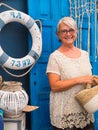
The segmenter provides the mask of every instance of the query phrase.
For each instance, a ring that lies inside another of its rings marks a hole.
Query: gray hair
[[[63,23],[75,30],[77,31],[78,30],[75,20],[71,17],[62,17],[64,18],[60,19],[57,25],[57,28],[56,33],[60,32],[59,31],[59,27],[61,23]]]

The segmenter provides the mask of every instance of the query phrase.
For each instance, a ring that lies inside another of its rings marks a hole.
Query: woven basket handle
[[[91,84],[87,83],[85,87],[85,89],[90,89],[91,88]]]
[[[94,77],[94,81],[97,86],[98,84],[98,76],[92,76]],[[88,89],[90,89],[92,85],[88,83],[85,88]]]

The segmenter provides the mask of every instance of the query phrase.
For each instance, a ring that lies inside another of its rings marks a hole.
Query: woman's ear
[[[56,31],[57,38],[58,36],[58,41],[61,42],[60,36],[58,31],[57,33]]]

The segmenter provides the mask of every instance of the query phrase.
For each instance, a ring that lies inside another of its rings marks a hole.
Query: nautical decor
[[[32,46],[30,51],[25,57],[21,58],[13,58],[7,55],[0,46],[0,65],[10,69],[17,70],[25,69],[26,68],[31,66],[35,64],[39,57],[40,57],[42,49],[42,39],[41,32],[38,26],[34,20],[33,18],[32,18],[28,15],[22,12],[15,10],[7,10],[9,11],[5,11],[1,13],[0,14],[0,31],[1,31],[3,27],[7,24],[11,22],[18,22],[24,25],[29,31],[31,35],[32,39]]]
[[[21,115],[23,108],[25,108],[27,106],[28,102],[28,96],[26,92],[22,87],[22,83],[21,82],[13,81],[5,81],[4,83],[3,81],[2,88],[0,91],[0,108],[4,110],[4,116],[7,117],[19,117]]]

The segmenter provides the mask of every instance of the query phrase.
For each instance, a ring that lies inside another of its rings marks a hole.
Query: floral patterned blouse
[[[77,85],[65,91],[59,92],[55,92],[55,93],[51,91],[50,94],[50,113],[51,123],[52,125],[62,129],[67,128],[71,128],[74,126],[78,128],[83,128],[88,124],[90,124],[90,122],[94,122],[94,120],[93,115],[86,112],[79,104],[75,98],[75,94],[83,89],[84,89],[85,86],[82,83],[81,85]],[[70,58],[66,56],[62,53],[60,51],[56,50],[50,55],[47,67],[46,73],[50,73],[49,72],[57,74],[61,76],[61,80],[65,80],[76,77],[81,76],[87,75],[92,73],[91,70],[91,65],[89,60],[89,56],[87,52],[82,50],[81,51],[81,56],[78,58]]]

